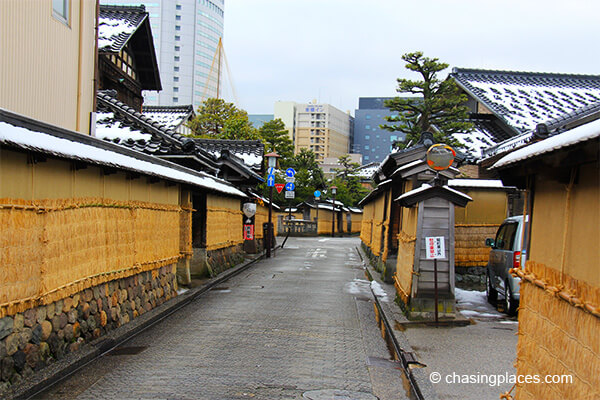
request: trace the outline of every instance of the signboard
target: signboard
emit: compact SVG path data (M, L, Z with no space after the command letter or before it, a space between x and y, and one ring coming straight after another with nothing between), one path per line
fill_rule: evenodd
M254 240L254 225L249 224L245 224L244 227L244 240Z
M436 171L440 171L448 169L452 164L456 155L456 152L450 146L442 144L434 144L428 149L426 157L427 157L427 165Z
M294 177L294 176L296 173L296 171L292 168L288 168L286 171L286 175L289 177Z
M268 175L274 175L275 173L275 169L274 167L270 167L269 169L268 167Z
M273 187L275 183L275 176L273 175L268 175L267 180L267 186L269 187Z
M285 184L276 184L274 185L278 193L281 193L283 189L285 186Z
M314 196L318 198L321 196L321 192L318 190L317 189L314 193Z
M426 249L426 259L445 259L445 239L442 235L442 237L425 237Z
M285 178L286 182L296 183L295 182L295 177L287 177Z
M286 191L285 194L285 198L288 199L294 199L295 197L295 192L293 191Z
M290 182L289 182L285 184L285 187L286 191L293 191L295 188L295 184Z
M254 216L256 212L256 204L254 203L245 203L243 204L243 208L242 210L246 216L246 217L250 218Z

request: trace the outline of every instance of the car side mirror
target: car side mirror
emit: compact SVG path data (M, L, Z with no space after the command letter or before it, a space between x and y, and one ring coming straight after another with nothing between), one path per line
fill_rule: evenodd
M486 238L485 243L486 246L489 247L494 247L495 243L493 238Z

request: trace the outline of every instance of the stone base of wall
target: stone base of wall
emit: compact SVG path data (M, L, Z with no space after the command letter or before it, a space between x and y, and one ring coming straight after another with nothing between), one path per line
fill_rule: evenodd
M192 258L190 262L190 275L195 278L212 277L238 264L244 260L243 244L239 244L230 247L209 251L203 248L194 248Z
M486 267L465 267L455 266L455 286L462 289L469 290L485 291L486 273Z
M76 352L82 344L102 336L114 329L127 323L177 295L176 266L170 265L161 268L103 284L84 290L64 299L43 306L39 306L18 314L0 319L0 393L7 387L31 376L34 372L72 352Z

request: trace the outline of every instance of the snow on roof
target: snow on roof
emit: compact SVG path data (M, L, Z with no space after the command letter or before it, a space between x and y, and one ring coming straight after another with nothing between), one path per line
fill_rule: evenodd
M455 133L451 135L466 147L460 151L464 151L477 158L479 158L482 156L484 149L494 145L495 143L494 139L486 132L482 130L474 129L473 131L465 133Z
M363 210L359 208L352 207L348 207L349 210L353 213L363 213Z
M412 190L403 194L396 199L394 200L397 201L398 201L418 193L425 191L433 186L429 185L430 184L422 184L419 188L415 189Z
M176 169L163 165L157 164L130 156L90 145L56 137L46 133L34 131L25 128L12 125L5 122L0 122L0 142L31 150L43 152L49 152L54 155L71 159L75 159L156 176L165 179L194 185L224 193L242 197L247 197L244 193L232 186L227 182L204 173L191 170L189 173L181 171L182 166Z
M527 159L547 153L585 141L600 137L600 119L577 127L544 140L516 150L510 153L495 163L491 168L497 168L505 166Z
M392 176L401 171L412 168L412 167L425 163L425 161L421 159L420 159L401 166L396 169L392 175Z
M180 113L168 111L143 111L143 115L147 116L153 120L158 122L162 125L168 130L175 130L184 122L188 115L188 113Z
M129 140L127 139L150 141L152 138L152 134L144 133L139 130L133 129L130 127L121 127L121 123L115 119L115 116L113 112L98 112L96 120L96 138L111 140L118 138L124 140Z
M405 193L398 197L398 198L394 200L397 201L404 199L408 197L411 197L421 192L427 191L428 190L432 188L432 185L423 183L425 184L423 184L418 188ZM446 190L456 194L461 197L465 198L472 201L471 197L459 191L455 190L451 188L446 185L442 186L445 190Z
M495 180L473 179L453 179L448 181L448 186L453 187L461 187L482 188L505 188L501 180Z
M467 88L482 102L511 126L521 132L534 129L536 125L570 112L600 100L600 76L503 71L472 70L456 68L451 75L460 84Z
M98 32L98 51L107 51L118 52L123 48L132 35L144 21L148 15L143 6L139 7L113 6L102 5L100 9Z

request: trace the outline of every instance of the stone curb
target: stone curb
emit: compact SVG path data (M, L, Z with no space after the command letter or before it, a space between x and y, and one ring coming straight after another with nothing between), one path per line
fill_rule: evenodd
M44 390L65 379L100 356L108 352L171 315L214 287L247 269L255 263L266 256L260 252L256 257L237 266L224 271L216 277L211 279L201 286L187 291L169 300L146 313L136 318L131 322L113 330L104 336L88 343L83 346L75 353L71 353L61 360L50 365L35 374L33 378L29 378L15 388L0 394L8 399L27 399L32 398ZM282 246L276 246L275 250L280 248Z
M401 331L396 328L398 322L400 325L408 320L401 311L399 307L395 302L396 294L395 288L391 285L384 283L380 277L380 273L374 270L365 254L360 247L356 247L363 262L364 267L369 279L378 283L386 293L389 301L384 303L372 290L375 303L390 339L391 339L394 349L402 363L404 369L419 400L437 400L438 397L429 378L429 368L424 364L417 361L415 354L406 336Z

